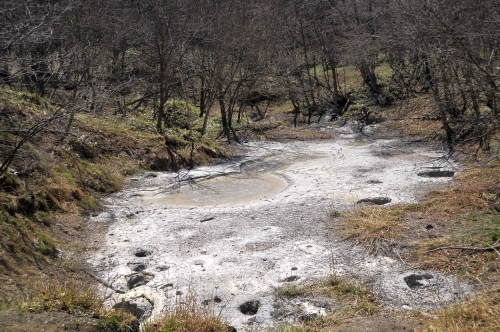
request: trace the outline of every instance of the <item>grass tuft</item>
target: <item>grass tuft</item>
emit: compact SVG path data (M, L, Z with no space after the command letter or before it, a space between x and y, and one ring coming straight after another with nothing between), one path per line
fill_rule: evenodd
M233 331L233 328L231 327L219 317L215 315L211 306L204 306L197 302L194 296L186 295L186 297L178 300L174 311L145 324L142 330L144 332L228 332Z
M365 315L372 316L380 311L380 307L373 292L372 292L365 287L349 279L344 279L334 275L330 275L325 282L325 286L324 290L325 294L331 297L335 297L340 302L344 304L344 312L349 315Z
M428 323L427 330L435 332L446 331L454 332L485 331L498 331L500 324L500 288L486 290L475 298L464 303L459 303L450 308L437 313L437 319Z
M402 216L405 214L402 210L387 209L379 206L375 206L342 213L345 221L343 225L343 233L348 237L356 238L357 240L373 249L379 244L388 242L397 237L400 236ZM329 214L335 216L339 212L333 212Z

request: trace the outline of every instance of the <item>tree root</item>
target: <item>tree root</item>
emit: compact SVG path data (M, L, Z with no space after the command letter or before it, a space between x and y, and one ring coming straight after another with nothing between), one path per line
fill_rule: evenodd
M492 246L484 248L470 247L454 247L456 246L441 247L427 251L430 252L434 252L442 250L460 250L479 251L495 251L500 250L500 245L496 245L498 246Z

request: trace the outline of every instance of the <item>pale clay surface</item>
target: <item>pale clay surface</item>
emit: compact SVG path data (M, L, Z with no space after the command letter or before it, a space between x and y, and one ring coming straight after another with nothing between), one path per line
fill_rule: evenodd
M105 211L90 221L111 223L104 242L94 244L100 247L88 258L93 270L116 289L124 289L127 293L121 294L103 288L109 297L109 306L124 299L143 297L154 305L152 317L172 308L178 291L195 294L201 300L219 297L223 302L211 304L228 322L240 330L252 325L258 328L274 326L279 322L272 316L276 303L275 288L285 284L282 279L292 276L300 277L295 283L305 283L324 278L334 270L338 274L373 280L376 292L387 306L427 310L455 301L470 291L470 286L460 283L453 277L428 271L416 271L399 260L383 256L372 257L365 250L341 239L331 232L328 212L333 209L343 210L351 208L361 198L384 196L392 199L391 205L421 201L423 193L433 187L447 183L450 178L425 178L417 176L418 167L440 166L455 170L456 165L441 159L443 152L420 143L381 139L376 140L357 134L346 127L321 129L334 132L335 139L322 141L292 142L259 142L246 144L242 149L243 159L218 165L202 167L189 172L148 174L131 180L129 188L105 200ZM129 263L144 263L152 279L145 285L127 291L124 277L134 274ZM403 278L411 274L429 272L435 277L422 281L423 287L409 288ZM237 307L248 300L259 300L261 305L256 315L250 316L241 313ZM291 299L291 303L305 313L323 314L324 310L312 303ZM134 255L137 249L149 250L151 255L139 258ZM366 127L364 132L376 131L377 127Z

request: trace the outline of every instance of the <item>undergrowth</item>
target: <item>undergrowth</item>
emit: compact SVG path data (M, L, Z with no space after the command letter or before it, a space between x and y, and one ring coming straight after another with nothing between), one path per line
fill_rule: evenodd
M142 331L147 332L232 332L236 330L229 325L214 312L214 308L210 305L203 305L196 300L196 297L192 293L177 299L175 309L143 325Z
M335 274L330 274L326 279L321 282L306 284L293 284L280 287L276 289L276 297L283 299L300 299L315 298L321 296L326 296L334 300L335 306L324 315L320 315L314 319L308 319L300 325L296 326L287 325L279 329L280 332L303 331L318 331L328 327L338 326L357 316L370 317L380 312L381 307L369 285L360 283L350 278L342 278Z
M443 310L437 313L437 319L430 320L427 324L427 330L434 332L446 331L451 332L461 332L472 331L476 332L497 331L500 327L500 290L497 286L496 288L487 289L482 292L472 299L463 303L459 303L449 308Z

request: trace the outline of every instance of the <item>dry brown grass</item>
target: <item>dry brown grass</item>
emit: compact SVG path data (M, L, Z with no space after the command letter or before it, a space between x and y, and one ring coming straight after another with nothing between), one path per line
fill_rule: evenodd
M401 236L402 220L404 212L398 209L389 209L377 206L373 206L356 210L339 213L344 221L342 225L342 232L345 237L352 238L369 247L375 249L378 245L392 241ZM336 212L331 212L333 218Z
M313 320L307 321L297 326L287 325L277 330L281 332L302 331L329 331L333 328L340 328L352 319L356 317L371 317L377 314L381 311L381 307L369 285L363 284L350 278L342 278L334 274L330 274L324 281L300 285L288 285L278 288L276 295L280 298L287 298L324 299L325 297L331 300L320 300L323 302L331 302L333 306L326 315L320 316Z
M73 279L63 282L47 280L47 278L41 278L33 287L27 295L26 301L20 304L20 309L37 312L50 310L55 311L66 311L71 313L84 314L92 316L99 316L103 310L103 299L99 297L97 287L93 285Z
M397 105L390 107L386 113L389 117L389 121L385 125L391 130L396 131L405 135L410 136L424 137L430 139L441 139L443 134L441 127L442 125L436 112L435 103L431 96L427 95L420 95L404 101Z
M456 274L463 278L488 282L497 281L500 268L500 255L491 251L477 252L479 251L443 250L429 253L431 249L448 246L487 247L500 240L500 171L500 165L488 168L473 168L457 176L451 188L429 192L427 202L387 207L370 207L348 212L331 212L331 218L338 218L342 221L339 227L342 234L368 247L374 252L381 245L390 244L412 249L414 251L403 255L405 260L421 267ZM430 223L432 230L425 229Z
M147 323L142 330L144 332L231 332L232 328L224 321L214 313L214 308L210 305L201 305L196 299L194 295L186 295L186 297L178 300L174 311L156 319L152 322Z
M428 331L438 332L445 331L449 332L496 331L500 331L500 288L494 288L483 292L473 299L466 302L457 304L450 308L437 313L437 319L428 322L427 327Z

